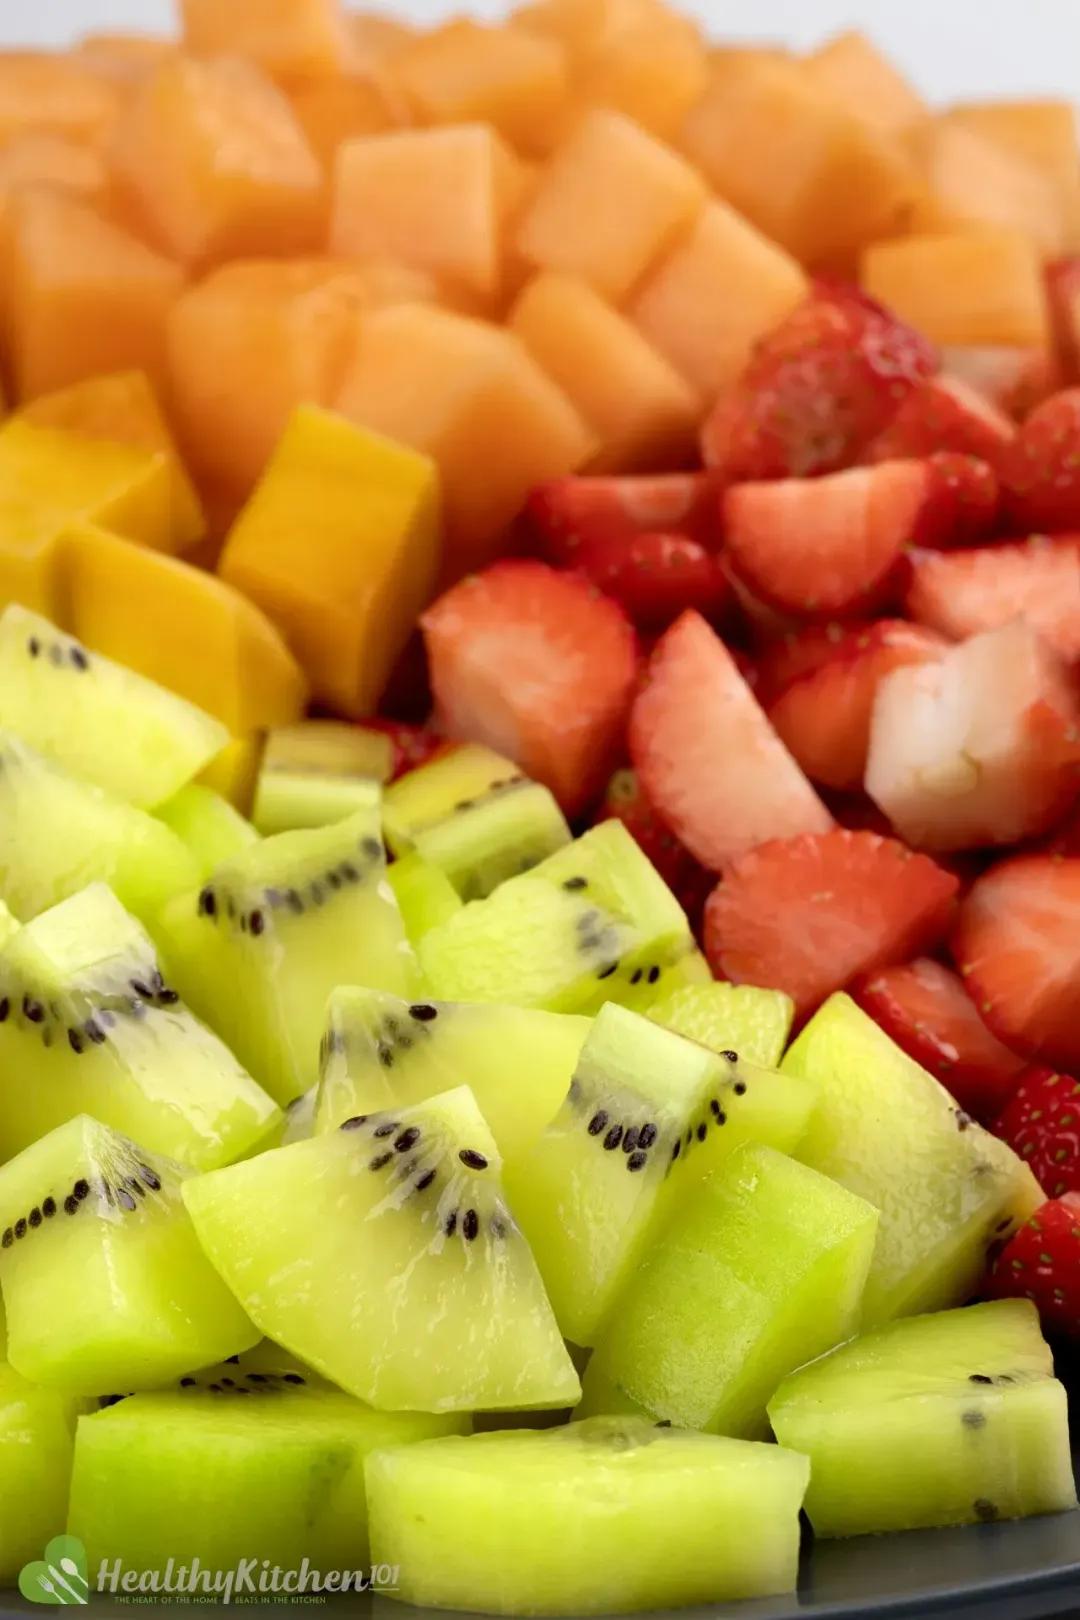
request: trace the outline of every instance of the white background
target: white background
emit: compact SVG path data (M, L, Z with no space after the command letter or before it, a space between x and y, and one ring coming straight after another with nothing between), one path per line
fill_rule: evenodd
M776 38L798 47L846 26L860 25L885 47L933 101L969 96L1043 94L1069 97L1080 102L1080 0L846 0L691 0L684 0L687 9L701 14L717 37ZM0 0L0 45L64 42L86 27L113 27L169 28L174 18L170 0ZM502 8L498 0L461 0L453 6L445 0L385 0L382 9L395 14L429 20L454 9L495 16Z

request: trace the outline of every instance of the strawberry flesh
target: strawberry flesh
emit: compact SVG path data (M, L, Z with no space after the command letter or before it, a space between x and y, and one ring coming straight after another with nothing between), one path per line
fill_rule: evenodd
M731 588L718 558L697 542L682 535L649 532L607 541L594 541L580 548L575 570L621 604L633 622L645 632L663 629L684 611L694 609L713 621L721 616L730 598Z
M1019 1087L993 1127L995 1134L1010 1145L1027 1164L1048 1197L1057 1198L1066 1193L1080 1192L1080 1082L1051 1068L1035 1067L1025 1073Z
M924 458L942 450L979 458L993 467L1017 436L1015 423L976 389L960 379L943 374L928 380L908 395L883 433L868 447L864 459L869 463L908 458Z
M1080 387L1054 394L1034 411L1021 427L1015 442L1003 460L1001 468L1009 513L1020 532L1062 533L1080 530Z
M1000 626L1021 614L1065 662L1080 660L1080 536L1058 537L1033 536L1029 541L945 554L917 549L907 554L911 577L903 602L909 617L951 639L960 640Z
M924 462L928 477L927 495L911 533L911 544L923 547L944 550L974 545L992 536L998 528L1002 504L1001 483L992 467L978 458L949 451L940 451L929 455Z
M717 480L704 472L648 476L598 477L566 477L539 485L529 497L524 514L544 559L557 566L576 566L593 545L608 548L617 543L627 544L639 535L652 532L677 533L715 551L718 541Z
M401 776L426 764L452 750L456 745L430 727L390 719L374 718L363 722L363 729L378 732L389 738L393 749L390 782L398 780Z
M1036 1303L1044 1327L1071 1335L1080 1334L1080 1195L1071 1192L1042 1206L1011 1238L993 1264L984 1292L986 1298L1026 1298Z

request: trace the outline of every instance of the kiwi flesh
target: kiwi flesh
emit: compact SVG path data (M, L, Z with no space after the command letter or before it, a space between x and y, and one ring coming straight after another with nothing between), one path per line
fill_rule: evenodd
M208 878L216 868L256 841L259 835L253 825L227 800L212 789L197 783L184 785L171 799L155 810L155 816L173 831L185 844L198 866L200 879Z
M726 983L713 983L685 986L657 999L646 1011L651 1020L719 1052L734 1050L740 1058L772 1070L779 1064L790 1033L794 1011L792 999L780 991Z
M147 1389L252 1346L260 1336L203 1255L180 1194L190 1170L152 1153L83 1114L42 1138L0 1169L0 1280L8 1316L8 1358L17 1371L42 1386L80 1395Z
M391 738L338 721L312 720L268 731L256 785L252 816L257 831L265 836L296 829L326 826L381 803L381 786L391 775L393 752Z
M562 1342L531 1253L503 1198L498 1151L470 1090L466 1086L412 1107L357 1117L331 1132L187 1182L185 1197L205 1252L264 1332L342 1388L380 1409L439 1412L573 1405L581 1386Z
M87 649L48 620L16 603L8 606L0 616L0 725L25 736L42 754L120 799L146 809L165 801L201 771L230 741L227 727L191 703L142 676Z
M326 1133L357 1114L410 1106L465 1084L470 1086L504 1160L510 1162L529 1149L560 1108L591 1025L587 1018L485 1004L457 1004L428 1001L410 1003L381 991L342 986L331 997L320 1056L321 1068L316 1129Z
M872 1258L879 1216L873 1206L825 1177L762 1144L747 1142L737 1148L717 1170L688 1184L685 1195L616 1302L585 1373L581 1415L631 1410L677 1426L758 1439L767 1434L766 1404L786 1374L850 1338L857 1329L863 1289Z
M897 1316L940 1310L964 1303L975 1292L984 1270L988 1250L1029 1217L1045 1199L1031 1172L1010 1147L975 1124L940 1084L908 1056L847 995L837 993L814 1015L785 1055L782 1072L815 1080L822 1098L797 1153L803 1161L878 1206L883 1217L864 1303L864 1327L875 1326Z
M1053 1356L1042 1338L1036 1307L1028 1300L1005 1300L893 1322L836 1350L784 1381L769 1404L769 1415L778 1440L810 1458L812 1479L805 1506L817 1536L828 1537L990 1522L1064 1511L1078 1504L1070 1454L1066 1390L1053 1376Z
M541 1433L509 1432L447 1438L372 1454L366 1467L372 1559L399 1568L398 1597L413 1605L493 1614L571 1616L661 1610L791 1592L796 1584L799 1550L799 1512L810 1471L805 1458L782 1448L662 1428L633 1417L600 1417Z
M37 1387L0 1359L0 1591L16 1586L22 1566L40 1558L45 1548L64 1523L77 1419L91 1405L88 1401Z
M387 869L387 879L399 905L409 940L415 950L427 934L453 917L462 907L462 900L444 872L415 853L392 862Z

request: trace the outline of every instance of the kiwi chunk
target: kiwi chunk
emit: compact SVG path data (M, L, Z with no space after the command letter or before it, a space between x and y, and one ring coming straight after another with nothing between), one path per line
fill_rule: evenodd
M267 735L255 791L253 821L259 833L268 836L290 830L326 826L381 803L381 786L391 775L393 750L390 738L339 721L317 720L271 730Z
M586 1615L658 1610L788 1592L795 1587L799 1549L799 1511L810 1472L805 1458L778 1447L660 1428L633 1418L602 1417L542 1433L494 1433L436 1440L374 1454L366 1465L372 1558L399 1566L399 1598L416 1605L508 1615Z
M456 1004L428 1001L410 1003L381 991L340 987L331 997L322 1048L317 1117L319 1132L329 1131L357 1113L411 1106L464 1084L469 1085L505 1160L516 1158L530 1147L563 1103L590 1025L587 1018L485 1004Z
M410 943L416 948L427 934L454 916L462 907L462 900L444 872L415 854L393 861L388 867L387 878L399 905Z
M409 996L421 988L416 964L392 890L387 884L378 810L371 808L329 827L279 834L255 844L218 869L201 891L175 899L161 915L157 931L173 978L192 1009L214 1027L258 1081L284 1106L315 1084L326 1003L331 991L341 983L368 984Z
M481 745L467 744L407 774L385 792L384 828L389 849L398 857L414 852L441 869L464 900L484 899L504 880L528 871L571 840L570 829L551 791L522 775L514 763Z
M155 810L155 815L181 839L197 863L200 879L208 878L216 868L256 841L259 835L253 825L227 800L211 788L195 783L183 786L176 795Z
M1054 1377L1051 1353L1041 1335L1037 1310L1029 1300L1007 1300L893 1322L848 1344L784 1381L769 1404L769 1415L778 1439L811 1459L811 1484L805 1506L817 1536L844 1536L1011 1519L1072 1509L1077 1501L1070 1451L1066 1392Z
M40 1385L82 1395L149 1388L254 1345L260 1336L203 1255L180 1195L189 1170L175 1162L152 1154L88 1116L82 1114L36 1142L0 1170L0 1280L8 1315L8 1357L15 1369Z
M469 1089L464 1087L410 1108L357 1117L331 1133L190 1181L185 1196L205 1251L264 1332L351 1393L382 1409L439 1412L573 1405L580 1385L552 1315L532 1254L503 1199L497 1148Z
M746 1060L769 1069L779 1064L788 1039L795 1009L790 997L779 991L725 983L688 985L658 998L647 1010L649 1018L676 1032L720 1052L733 1051Z
M35 1386L0 1359L0 1590L16 1586L22 1566L41 1557L46 1546L64 1524L77 1417L89 1408L90 1402Z
M41 616L13 603L0 616L0 724L25 736L43 754L120 799L144 808L162 803L193 777L230 741L228 728L193 704L140 675L90 651Z
M0 1161L11 1157L83 1110L149 1148L200 1169L214 1168L241 1156L272 1131L282 1116L270 1097L248 1076L219 1037L195 1019L163 977L151 940L105 885L96 884L41 915L12 936L0 955Z
M1045 1199L1034 1178L1012 1149L975 1124L938 1082L910 1058L846 995L836 994L817 1012L790 1048L781 1065L784 1073L813 1078L822 1100L798 1153L802 1160L878 1206L883 1218L864 1304L864 1326L875 1326L894 1317L960 1305L973 1294L982 1276L988 1248L1022 1223Z

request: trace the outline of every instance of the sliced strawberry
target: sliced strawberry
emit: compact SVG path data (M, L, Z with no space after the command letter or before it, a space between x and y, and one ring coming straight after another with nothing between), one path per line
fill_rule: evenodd
M863 459L869 463L908 458L924 458L943 450L976 457L993 466L1016 437L1016 424L986 397L963 380L943 374L927 380L907 396L882 434L868 448Z
M927 857L915 855L898 842L869 833L837 829L824 834L776 840L754 849L733 865L706 904L704 940L706 953L716 976L735 982L783 990L794 999L800 1019L810 1015L828 996L862 975L935 946L949 924L958 887L956 879Z
M1018 1088L993 1127L995 1134L1010 1145L1027 1164L1049 1198L1080 1192L1080 1082L1051 1068L1035 1067L1026 1071Z
M937 662L895 670L880 683L874 707L865 785L901 837L914 847L943 852L1009 844L1047 831L1075 799L1080 782L1080 710L1066 668L1024 620L1018 618L952 648Z
M942 351L942 366L949 374L968 383L1016 422L1023 422L1037 406L1066 384L1057 355L1050 347L972 347L945 347Z
M1074 256L1055 261L1047 265L1045 272L1049 306L1054 335L1056 355L1061 377L1061 386L1070 387L1080 383L1080 257Z
M965 1111L986 1125L995 1119L1014 1092L1025 1068L1024 1062L1000 1042L984 1024L960 977L932 958L921 957L909 963L875 972L858 981L851 991L861 1006L904 1051L945 1085Z
M721 556L720 561L729 585L733 602L750 634L753 645L767 645L804 627L803 622L794 615L782 613L774 606L761 600L735 572L728 558Z
M1054 394L1034 411L1020 429L1016 441L1002 463L1002 473L1008 509L1019 530L1026 532L1067 532L1080 530L1080 387Z
M850 635L869 631L872 620L848 619L805 624L769 640L757 659L759 674L757 692L763 702L770 703L782 695L795 681L812 674L830 661Z
M988 464L978 458L941 450L927 457L924 464L928 474L928 493L911 533L911 543L922 547L945 550L974 545L991 537L998 528L1002 507L1002 493L999 477Z
M939 660L949 645L940 636L902 621L880 620L874 625L850 632L834 646L829 659L791 684L767 711L771 723L803 771L815 782L834 790L853 792L861 787L865 771L874 701L879 683L895 668Z
M757 481L835 472L852 466L886 427L909 393L939 368L936 352L924 338L869 299L830 291L829 296L813 296L758 345L739 382L722 396L702 428L703 460L730 481Z
M848 612L876 603L888 591L901 552L911 536L930 486L924 463L899 461L811 480L789 479L774 483L747 483L728 488L722 506L728 555L735 570L750 588L783 610L820 616Z
M599 795L621 752L624 724L637 676L636 638L620 607L582 580L530 560L507 560L461 582L426 610L421 621L427 643L438 716L450 736L485 743L510 758L553 791L568 814L577 814Z
M1037 535L1028 541L944 554L936 551L914 550L907 555L912 577L903 602L911 618L954 640L962 640L1022 615L1064 661L1071 662L1080 658L1080 536L1049 538Z
M1010 1046L1073 1072L1080 1063L1080 881L1080 860L1047 855L1025 855L999 864L978 880L962 905L953 939L953 955L980 1013L996 1035Z
M625 767L612 775L596 820L618 819L622 822L680 902L695 926L706 899L715 884L715 877L701 866L664 823L643 793L636 772Z
M1045 1328L1073 1335L1080 1333L1080 1195L1071 1192L1044 1205L1022 1225L995 1260L983 1291L986 1298L1023 1298L1033 1300Z
M569 477L546 482L532 491L526 506L526 517L546 559L557 566L576 566L582 552L597 544L605 547L651 532L679 533L715 550L719 538L716 478L704 473L683 473L643 477Z
M390 739L393 749L391 782L453 749L457 745L430 727L390 719L376 718L363 722L363 729L379 732Z
M575 569L621 605L635 624L646 632L665 628L682 612L693 608L709 619L719 619L731 596L731 588L719 558L685 535L650 533L590 543L580 549Z
M647 683L634 702L629 728L630 753L645 794L676 835L705 867L714 870L764 839L830 828L832 819L773 730L723 642L697 613L686 613L661 637L651 661Z

